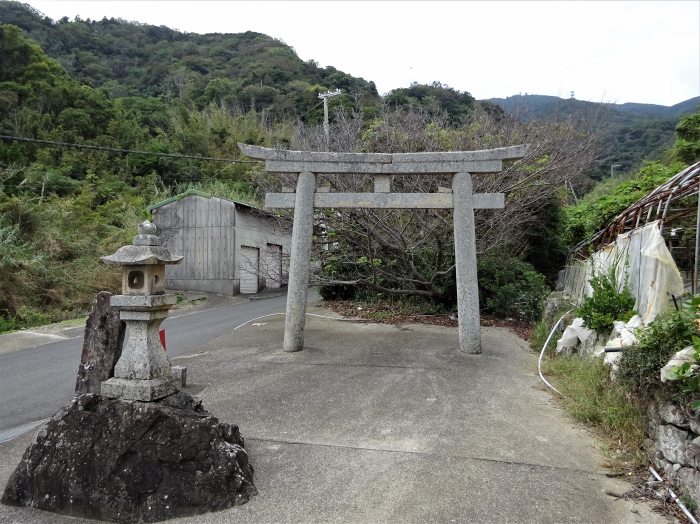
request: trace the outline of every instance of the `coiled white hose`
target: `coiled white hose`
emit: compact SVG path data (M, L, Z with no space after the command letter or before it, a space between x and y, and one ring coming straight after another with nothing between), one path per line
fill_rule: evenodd
M543 356L552 338L559 327L564 318L574 310L569 310L561 316L551 331L544 344L538 359L538 368L539 376L544 383L554 391L563 397L563 394L559 391L549 382L545 378L543 374L541 369Z

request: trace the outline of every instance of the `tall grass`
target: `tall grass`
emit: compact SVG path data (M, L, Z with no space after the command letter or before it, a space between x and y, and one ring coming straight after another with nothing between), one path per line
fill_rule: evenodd
M577 355L553 357L546 359L543 365L543 371L562 394L561 401L563 407L574 419L595 429L604 440L611 465L617 467L642 467L646 459L642 448L644 439L644 418L639 407L622 387L611 380L609 370L601 358L588 358Z

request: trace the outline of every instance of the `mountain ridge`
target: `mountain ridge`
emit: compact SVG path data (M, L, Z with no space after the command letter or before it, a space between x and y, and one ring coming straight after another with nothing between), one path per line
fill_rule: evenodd
M497 97L484 99L483 101L494 103L506 110L511 110L521 104L529 108L541 109L548 106L560 106L571 105L572 107L601 106L623 113L635 113L641 116L677 118L695 111L700 105L700 95L669 106L658 104L627 102L621 104L589 101L572 98L564 98L551 95L527 94L518 94L502 98Z
M500 107L507 113L523 120L567 118L572 116L583 117L594 123L600 135L601 154L590 174L595 179L606 178L615 168L620 172L630 171L640 166L644 160L659 160L673 143L676 125L679 119L700 109L700 96L689 99L670 106L629 102L621 104L610 104L563 98L547 95L520 94L505 98L493 98L485 100Z

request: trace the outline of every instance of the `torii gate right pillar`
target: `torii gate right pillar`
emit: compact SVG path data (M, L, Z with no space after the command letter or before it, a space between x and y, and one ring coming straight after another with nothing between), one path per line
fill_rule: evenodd
M454 236L456 278L458 310L458 323L459 345L461 351L473 354L481 353L480 326L480 319L478 291L474 209L472 191L472 181L469 173L462 172L454 174L452 188L454 199L453 222Z

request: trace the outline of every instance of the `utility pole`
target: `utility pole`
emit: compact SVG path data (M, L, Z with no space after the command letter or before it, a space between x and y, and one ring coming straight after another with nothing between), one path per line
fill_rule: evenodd
M41 191L41 193L39 201L41 204L43 201L44 196L46 181L47 183L48 173L49 172L45 172L42 182Z
M614 173L614 169L617 168L621 167L621 164L617 163L614 163L610 165L610 177L612 180Z
M341 91L337 89L333 92L319 93L318 98L323 99L324 107L324 126L325 141L326 151L329 151L330 136L329 129L329 120L328 101L331 97L340 95Z

